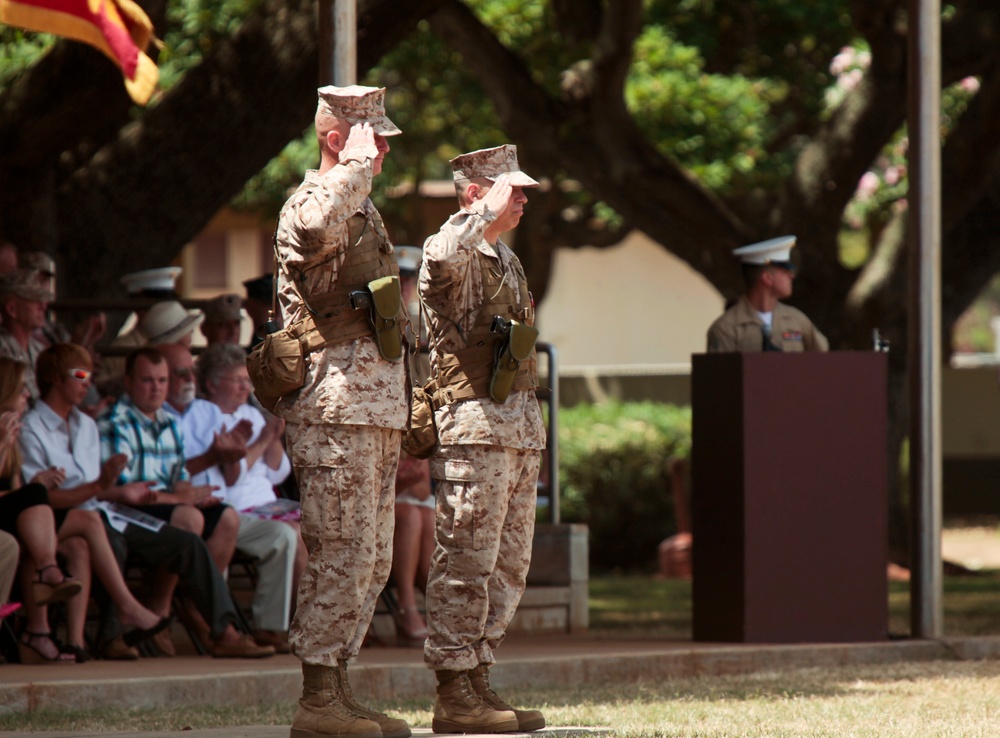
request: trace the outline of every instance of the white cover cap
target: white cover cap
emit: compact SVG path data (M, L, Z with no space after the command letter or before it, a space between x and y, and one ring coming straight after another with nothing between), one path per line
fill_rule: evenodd
M754 265L764 265L774 263L787 263L791 261L790 254L791 250L796 244L796 237L791 235L774 238L735 249L732 254L741 259L742 263Z

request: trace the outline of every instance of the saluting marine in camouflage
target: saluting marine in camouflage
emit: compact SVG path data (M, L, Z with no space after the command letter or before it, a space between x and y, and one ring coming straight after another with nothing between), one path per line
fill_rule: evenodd
M462 733L536 730L546 725L541 712L514 710L489 689L488 670L524 590L531 553L540 452L544 445L544 426L535 393L534 308L520 261L498 235L518 225L526 198L522 189L538 185L518 168L515 146L508 145L466 154L451 160L461 209L425 242L419 285L420 296L428 311L432 393L441 448L430 464L436 484L436 544L427 589L428 631L424 658L439 678L433 724L434 732ZM505 337L493 331L496 315L509 330L531 333L529 358L514 366L512 389L502 402L491 396L497 385L494 363L497 346Z
M294 653L303 663L304 689L291 727L292 738L335 735L356 738L403 738L411 733L406 723L360 706L351 694L346 671L348 660L357 655L389 572L392 548L394 479L402 430L408 422L404 363L384 359L364 310L353 310L348 295L380 278L399 275L382 220L368 196L389 146L384 137L401 133L384 115L384 90L367 87L321 87L315 123L322 157L320 170L308 172L303 183L283 207L278 224L279 298L286 327L309 316L318 324L306 360L306 385L279 401L275 411L287 421L287 445L301 493L303 536L310 558L302 578L289 640Z

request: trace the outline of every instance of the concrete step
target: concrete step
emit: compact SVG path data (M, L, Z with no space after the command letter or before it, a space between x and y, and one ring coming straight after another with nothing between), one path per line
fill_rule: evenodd
M811 667L915 661L1000 658L1000 637L953 638L936 641L899 641L847 644L713 644L676 641L616 640L574 635L510 636L497 652L498 663L491 673L491 682L500 691L523 685L573 686L583 683L612 684ZM205 656L184 655L172 658L145 658L132 662L94 662L66 666L0 665L0 712L28 712L38 710L89 710L109 707L166 708L214 704L247 705L294 702L301 692L300 662L289 654L262 660L215 659ZM433 673L424 666L420 649L365 648L350 669L352 686L361 699L434 699Z

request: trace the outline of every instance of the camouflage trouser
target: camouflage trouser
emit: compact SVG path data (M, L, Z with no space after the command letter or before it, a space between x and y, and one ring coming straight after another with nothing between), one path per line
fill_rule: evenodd
M522 450L482 445L444 446L431 461L431 473L436 482L436 543L427 589L427 619L429 635L425 648L425 662L433 669L468 670L481 663L494 664L493 650L500 644L525 588L525 582L531 555L540 455L537 450Z
M288 453L298 478L302 509L301 532L310 557L299 587L296 611L288 637L293 651L303 662L315 665L336 666L338 660L357 656L390 570L394 521L394 479L399 456L401 431L365 426L287 424Z

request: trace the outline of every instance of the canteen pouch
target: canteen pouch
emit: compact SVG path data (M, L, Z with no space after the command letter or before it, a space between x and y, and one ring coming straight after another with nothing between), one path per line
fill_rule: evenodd
M539 333L536 328L511 320L506 340L499 348L489 386L490 397L496 402L501 403L505 402L510 392L522 362L530 358L532 352Z
M416 386L412 388L409 426L404 432L402 438L402 449L409 455L419 459L430 458L438 448L438 438L431 395L425 387Z
M285 329L266 335L261 343L251 351L247 358L247 369L254 388L254 393L265 409L272 412L280 398L302 387L305 382L305 361L303 348L295 330L296 326L291 326Z
M399 323L402 301L398 276L388 276L374 280L367 285L372 295L372 306L370 317L380 354L386 361L399 362L403 356L402 334Z

